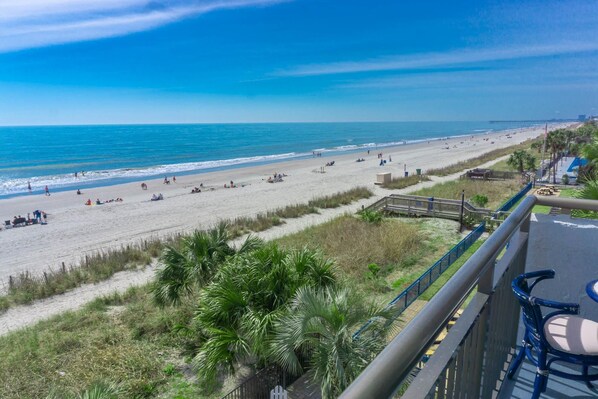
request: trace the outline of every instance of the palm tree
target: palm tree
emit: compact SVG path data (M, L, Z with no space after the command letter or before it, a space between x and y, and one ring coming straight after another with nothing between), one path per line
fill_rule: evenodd
M523 173L525 169L529 155L526 150L517 150L510 155L507 161L507 164L515 169L521 173Z
M238 251L228 245L229 236L227 232L227 225L222 223L216 228L207 231L196 231L190 236L182 238L179 247L167 246L164 251L161 260L164 266L156 272L156 279L152 289L156 302L162 306L169 304L178 304L183 296L192 292L195 287L201 287L209 283L213 277L219 265L223 263L227 258L238 252L243 253L259 247L263 244L258 238L248 237Z
M193 326L203 339L194 361L199 373L207 384L221 371L234 374L236 364L241 363L256 363L260 366L267 362L267 344L271 339L275 321L285 312L288 305L301 287L323 287L335 284L331 261L323 259L319 253L305 249L300 251L288 251L271 244L248 253L229 258L221 267L211 283L205 286L199 298L199 306L196 313Z
M592 179L585 180L583 188L576 192L575 196L576 198L594 200L598 200L598 179L595 175ZM571 215L575 217L598 219L598 212L594 211L572 210Z
M98 381L93 383L89 388L82 392L75 395L59 395L55 393L51 393L45 397L48 399L62 399L66 398L81 399L116 399L120 398L123 394L123 390L120 385L112 383L107 383L102 381Z
M122 396L122 389L118 385L114 384L109 384L102 382L97 382L93 384L92 383L91 387L81 393L82 394L77 395L77 399L116 399Z
M303 370L298 354L309 358L309 372L320 385L322 398L335 398L352 382L386 344L384 329L387 322L392 319L395 311L370 302L350 289L329 287L321 289L310 287L304 287L299 289L286 315L276 322L274 338L271 343L271 358L280 364L293 374L300 374ZM367 330L355 340L352 335L368 320L373 321Z
M576 198L598 200L598 179L593 179L595 180L590 180L584 183L584 187L576 193Z
M547 138L547 144L550 149L551 155L552 169L553 179L553 183L556 184L556 165L560 151L564 150L566 141L566 129L557 129L557 130L549 132Z

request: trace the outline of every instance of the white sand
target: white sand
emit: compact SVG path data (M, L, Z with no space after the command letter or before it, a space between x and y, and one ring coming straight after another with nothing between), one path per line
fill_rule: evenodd
M9 277L25 271L38 273L49 268L58 268L63 261L68 265L77 264L83 256L145 239L212 227L220 220L242 216L248 216L294 203L304 203L316 196L328 195L357 186L371 187L379 197L389 192L374 185L376 173L391 172L395 175L403 175L404 164L412 175L416 168L426 169L441 167L476 156L496 148L508 146L542 134L543 129L518 130L510 139L503 133L461 138L380 149L386 159L391 156L393 161L381 168L375 149L369 155L364 152L316 158L178 177L176 184L164 185L161 180L146 181L149 187L148 191L141 191L140 182L85 190L79 197L74 191L55 193L50 196L34 195L0 200L0 222L39 209L48 213L48 224L27 226L0 231L0 292L5 289ZM123 197L125 202L88 206L83 204L89 197L93 202L97 198L104 199ZM275 172L287 174L283 182L271 184L264 180ZM201 182L216 189L190 195L191 187L198 186ZM152 193L164 194L165 201L149 202ZM325 168L325 173L314 173L331 160L335 160L335 166ZM231 180L241 187L224 190L223 185ZM358 157L365 158L366 162L356 163Z

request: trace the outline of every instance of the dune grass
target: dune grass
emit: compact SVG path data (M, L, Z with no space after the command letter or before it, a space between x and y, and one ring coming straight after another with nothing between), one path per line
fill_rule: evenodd
M289 248L300 248L305 246L322 251L325 257L334 259L338 274L358 289L385 300L392 298L396 294L398 287L392 283L401 278L409 279L412 275L420 273L460 239L454 222L435 219L410 219L388 218L379 223L369 223L351 215L345 215L329 222L308 228L300 232L286 236L276 240L281 246ZM376 276L372 276L367 266L371 264L376 264L380 269Z
M353 189L327 196L316 197L308 202L308 206L315 207L323 209L334 208L349 204L357 200L370 198L374 194L371 190L365 187L357 187Z
M463 189L465 192L465 199L468 200L476 194L482 194L487 196L489 200L485 208L495 209L521 189L520 183L516 180L491 181L477 180L461 179L437 184L427 188L423 188L410 194L428 197L436 197L450 199L460 199Z
M383 184L381 187L388 189L400 189L408 187L419 183L425 181L429 181L431 180L428 176L424 175L411 175L407 177L396 177L392 178L391 182L387 184Z
M364 187L358 187L353 189L337 193L329 196L315 197L306 204L294 204L263 213L259 213L253 217L241 217L226 221L229 227L229 234L234 238L253 232L259 232L284 223L283 219L298 218L308 214L312 214L319 213L318 208L336 208L343 205L347 205L357 200L362 199L369 198L373 195L372 191Z
M426 170L426 175L445 176L460 172L467 169L471 169L485 163L496 159L506 155L509 155L518 150L526 150L530 149L532 143L539 139L534 139L530 140L527 140L519 144L507 147L493 150L476 157L447 166L443 168L439 168Z
M124 246L115 250L102 251L82 259L80 266L67 266L63 263L58 268L48 270L39 275L34 275L28 272L23 272L16 276L9 276L8 293L0 297L0 311L5 310L14 305L31 303L32 301L49 297L53 295L60 294L86 283L95 283L109 278L119 271L135 269L141 266L148 265L160 254L165 243L171 242L177 238L173 237L165 240L145 240L137 244Z
M177 324L188 323L192 315L192 304L175 308L161 309L153 305L149 291L144 288L134 288L123 294L95 300L80 311L67 313L39 323L35 326L4 336L0 338L0 371L0 398L39 398L52 393L57 397L63 397L83 390L98 380L119 384L123 390L123 398L144 398L155 397L159 387L165 383L168 377L168 365L172 363L172 359L180 359L180 353L187 344L183 336L173 332Z

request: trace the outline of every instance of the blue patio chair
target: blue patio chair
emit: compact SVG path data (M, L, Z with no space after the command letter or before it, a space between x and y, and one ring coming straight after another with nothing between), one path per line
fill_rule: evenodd
M587 382L588 387L593 388L590 382L598 379L598 374L588 374L589 366L598 366L598 323L578 316L580 305L572 303L562 303L534 297L530 294L535 285L542 280L554 278L555 274L554 270L542 270L523 274L514 279L512 283L512 290L520 303L525 330L522 347L509 369L507 375L510 380L514 376L525 355L536 367L536 374L532 399L537 399L546 389L549 373L553 374L563 378ZM580 366L582 370L580 374L573 374L551 368L552 362L565 362ZM545 315L542 314L542 307L556 310Z

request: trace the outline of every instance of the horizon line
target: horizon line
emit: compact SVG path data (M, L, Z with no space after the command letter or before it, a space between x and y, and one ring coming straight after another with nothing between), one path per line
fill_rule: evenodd
M166 122L150 123L138 122L116 123L95 123L51 124L5 124L0 124L0 128L15 127L78 127L101 126L139 126L172 125L227 125L242 124L246 125L253 124L315 124L319 123L323 124L336 123L400 123L423 122L437 123L452 122L486 122L490 123L531 122L549 122L572 121L580 121L575 117L569 118L515 119L512 120L508 119L487 119L447 120L381 120L369 121L365 120L345 121L282 121L260 122Z

